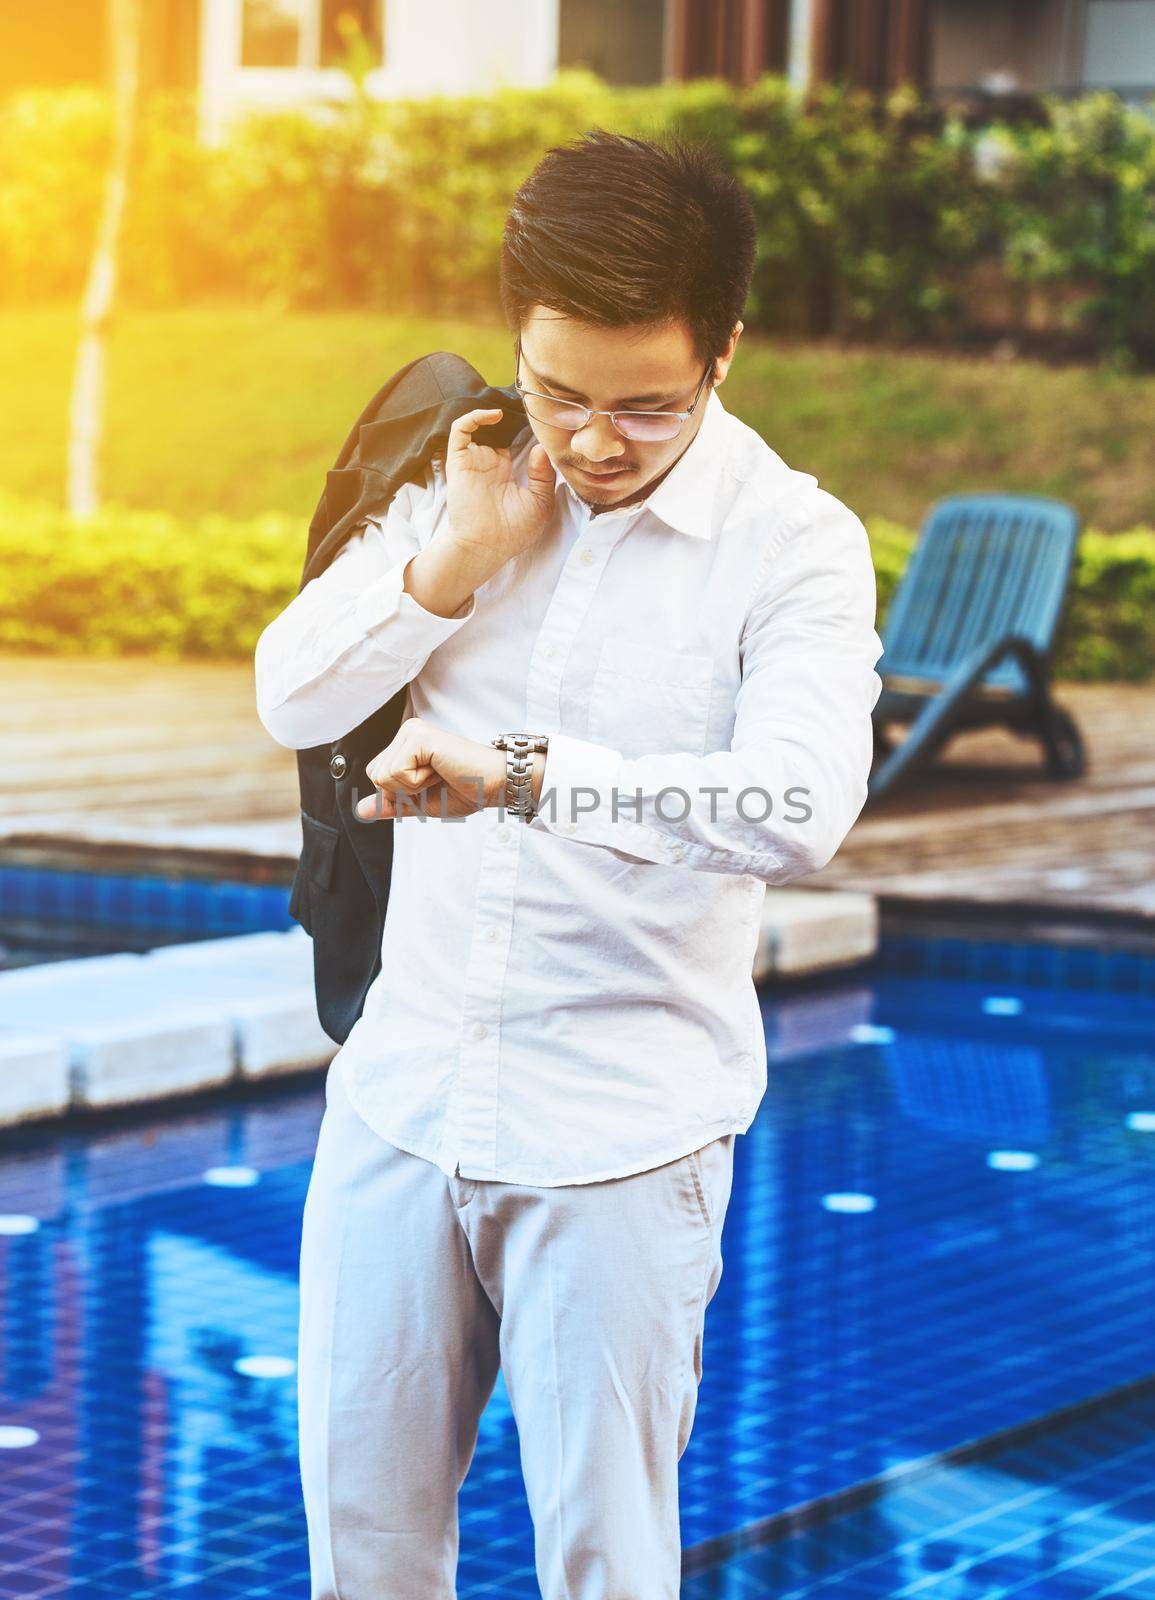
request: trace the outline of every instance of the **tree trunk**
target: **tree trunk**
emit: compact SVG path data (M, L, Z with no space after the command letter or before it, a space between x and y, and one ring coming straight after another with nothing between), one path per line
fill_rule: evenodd
M140 0L108 0L110 37L113 61L114 129L103 203L81 307L79 336L70 409L68 449L67 504L70 515L78 519L92 517L100 507L100 466L105 404L105 375L107 335L115 303L118 255L133 149L139 85L142 21Z

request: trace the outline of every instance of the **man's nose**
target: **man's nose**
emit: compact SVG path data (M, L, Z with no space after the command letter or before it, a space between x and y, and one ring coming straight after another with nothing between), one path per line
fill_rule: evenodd
M594 462L607 461L624 455L625 442L615 429L609 416L593 416L587 424L572 435L574 450L585 459Z

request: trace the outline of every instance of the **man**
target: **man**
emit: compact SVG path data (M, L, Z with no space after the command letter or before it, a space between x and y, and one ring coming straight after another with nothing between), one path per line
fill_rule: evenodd
M274 739L298 749L340 738L408 682L412 716L369 765L360 818L398 817L381 970L331 1070L302 1231L299 1383L301 1458L315 1600L440 1600L455 1593L458 1495L500 1364L515 1415L545 1600L666 1600L679 1592L678 1464L694 1419L706 1307L718 1286L735 1137L750 1126L767 1082L765 1045L751 969L765 888L817 871L834 853L865 802L878 678L874 573L862 522L724 408L717 394L735 354L754 257L754 221L743 191L704 153L594 131L548 153L518 192L504 232L500 285L532 435L511 455L473 437L497 412L462 415L423 485L403 485L381 521L361 529L263 632L255 653L259 714ZM532 761L491 743L506 734L529 734Z

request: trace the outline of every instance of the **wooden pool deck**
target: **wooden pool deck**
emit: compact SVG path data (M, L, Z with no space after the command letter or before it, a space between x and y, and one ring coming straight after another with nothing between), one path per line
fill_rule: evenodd
M0 730L0 859L114 863L149 853L170 866L237 870L288 881L300 844L295 756L270 740L255 715L250 664L61 659L7 653L0 660L5 715ZM1046 779L1037 745L998 732L960 735L935 770L904 782L864 812L834 861L807 886L869 891L887 908L919 913L996 911L1023 918L1074 920L1088 916L1155 933L1155 685L1061 684L1056 694L1078 719L1088 746L1088 770L1083 778L1062 783Z

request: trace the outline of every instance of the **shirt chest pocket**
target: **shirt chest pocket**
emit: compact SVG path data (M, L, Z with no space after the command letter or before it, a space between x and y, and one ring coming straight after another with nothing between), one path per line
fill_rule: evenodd
M714 671L713 655L688 653L612 637L603 642L592 682L588 724L589 738L630 756L667 751L705 753Z

